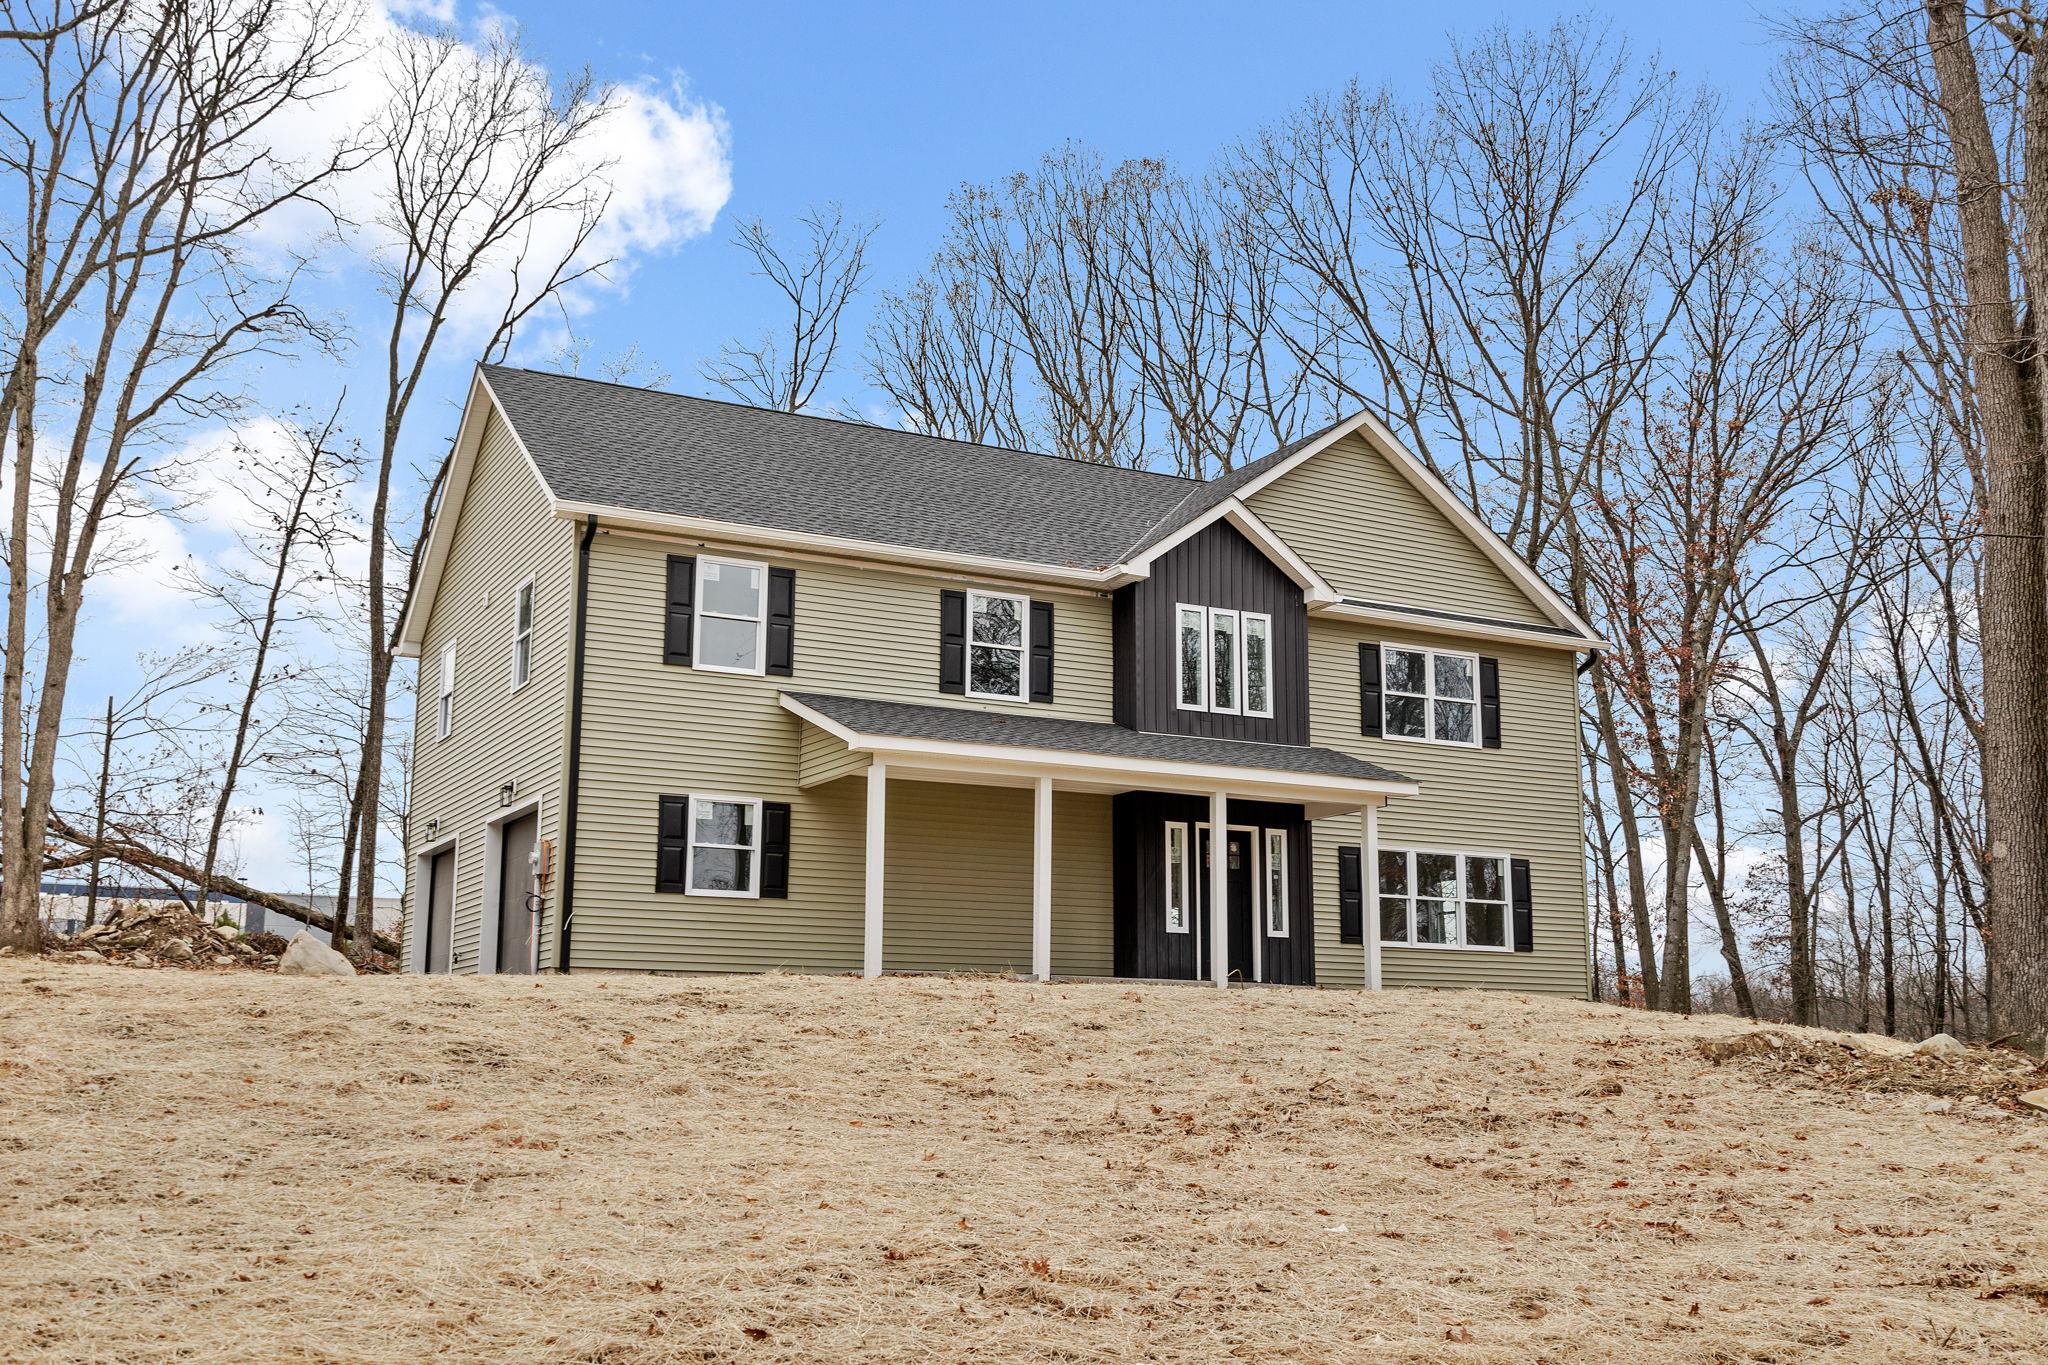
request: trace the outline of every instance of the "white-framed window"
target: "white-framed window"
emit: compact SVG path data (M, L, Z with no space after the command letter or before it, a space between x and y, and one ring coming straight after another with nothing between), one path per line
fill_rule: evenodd
M1270 615L1182 603L1176 606L1176 704L1181 709L1269 718L1273 715L1272 619Z
M1510 868L1507 855L1439 850L1382 849L1379 854L1377 895L1381 942L1388 944L1512 952L1512 927L1508 895Z
M1170 933L1189 933L1192 914L1192 859L1190 855L1190 831L1187 823L1172 822L1165 824L1166 930Z
M966 595L967 623L966 695L985 698L1023 701L1027 695L1030 606L1026 597L969 590Z
M531 577L520 584L515 593L513 615L511 674L511 689L515 691L524 686L530 679L534 607L535 582Z
M436 694L436 739L447 739L452 732L456 661L456 643L450 640L441 650L438 684Z
M689 808L686 883L688 894L752 898L758 895L762 802L758 799L691 795Z
M1207 710L1207 611L1202 607L1180 603L1177 608L1176 670L1177 704L1180 709Z
M766 564L698 556L696 571L693 656L697 669L757 675L765 672L766 599L768 572Z
M1287 892L1287 835L1285 829L1267 829L1264 833L1265 843L1263 869L1266 882L1266 931L1269 937L1287 937L1289 933L1289 910Z
M1390 738L1473 746L1480 744L1478 708L1479 659L1475 654L1390 645L1382 647L1383 733Z
M1243 632L1241 701L1244 715L1269 718L1273 716L1272 663L1271 651L1272 623L1270 615L1245 611L1242 615Z

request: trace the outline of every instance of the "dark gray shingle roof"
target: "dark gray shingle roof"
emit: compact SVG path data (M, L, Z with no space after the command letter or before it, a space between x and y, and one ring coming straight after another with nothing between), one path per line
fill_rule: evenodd
M1404 782L1411 780L1392 771L1328 748L1237 741L1141 732L1110 724L1023 713L1008 713L791 691L782 695L862 735L1047 749L1141 760L1206 764L1365 781Z
M553 493L564 500L1041 564L1100 570L1119 562L1206 484L1199 481L625 386L488 364L483 375Z

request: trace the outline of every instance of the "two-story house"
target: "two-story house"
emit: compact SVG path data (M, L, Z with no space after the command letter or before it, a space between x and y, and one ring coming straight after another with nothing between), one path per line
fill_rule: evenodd
M1375 419L1363 412L1215 480L1194 480L489 365L474 378L402 631L401 652L420 661L408 852L407 965L424 971L971 971L1363 986L1457 985L1585 994L1588 978L1575 665L1596 634Z

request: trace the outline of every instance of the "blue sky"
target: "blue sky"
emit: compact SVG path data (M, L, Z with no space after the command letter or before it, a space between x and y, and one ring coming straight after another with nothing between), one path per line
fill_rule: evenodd
M677 390L707 392L698 367L726 338L755 335L771 320L772 300L729 241L734 220L757 215L784 225L808 205L837 199L851 216L881 220L870 253L869 297L907 281L937 242L949 191L1021 169L1067 138L1088 142L1113 161L1145 154L1200 168L1228 143L1349 79L1416 92L1446 46L1450 23L1468 34L1495 22L1542 28L1561 12L1551 5L1189 4L629 3L625 0L480 5L439 0L381 0L376 21L443 13L467 33L495 19L519 27L534 58L560 74L588 65L600 81L638 91L643 107L715 120L723 129L722 164L679 171L661 146L705 146L671 129L671 142L641 138L622 160L641 187L630 199L666 221L633 237L617 285L588 295L578 323L595 363L632 347ZM133 683L136 652L201 639L213 627L169 585L166 567L187 553L214 560L232 553L236 490L223 478L184 525L148 528L150 558L111 576L88 605L70 704L74 728ZM1757 106L1774 57L1765 25L1748 5L1638 6L1610 13L1639 53L1659 53L1676 80L1718 87L1735 119ZM324 408L346 382L357 435L374 448L377 338L365 334L342 365L304 364L263 375L258 390L274 410L298 403ZM404 463L430 469L452 435L478 338L459 333L444 344L408 424ZM250 784L238 839L241 872L255 882L295 889L303 879L285 842L281 794ZM343 255L318 291L320 307L370 321L383 317L369 273ZM858 379L857 353L867 311L857 303L844 366L820 396L889 419ZM668 194L647 184L687 173L693 188ZM718 205L708 229L676 205ZM415 521L421 489L406 481L398 495ZM546 346L519 348L515 361L546 364ZM410 708L401 701L395 723L410 733Z
M963 181L984 181L1024 167L1066 138L1091 142L1113 160L1152 154L1200 166L1236 137L1283 115L1306 95L1353 79L1414 89L1444 49L1450 22L1469 33L1495 22L1541 28L1563 11L1551 4L1216 3L1035 3L1031 4L781 3L649 5L616 0L508 7L538 52L558 70L585 64L614 79L686 77L694 94L723 108L730 130L734 191L718 229L639 271L628 295L587 322L599 356L636 344L686 391L703 392L696 365L726 337L758 331L769 303L763 283L747 278L727 230L735 216L785 223L809 203L836 198L853 214L883 220L872 250L871 293L909 278L938 239L946 195ZM1708 3L1628 6L1605 10L1640 52L1660 54L1681 80L1712 83L1739 113L1764 83L1773 57L1764 26L1749 5ZM835 399L856 387L849 374L827 391Z

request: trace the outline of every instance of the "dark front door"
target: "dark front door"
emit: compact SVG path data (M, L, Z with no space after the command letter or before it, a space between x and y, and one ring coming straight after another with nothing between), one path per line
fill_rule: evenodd
M1229 977L1234 980L1252 979L1252 935L1255 921L1254 910L1255 884L1252 871L1252 833L1233 829L1226 836L1229 941L1227 963ZM1200 837L1201 848L1199 898L1203 947L1202 978L1214 978L1210 944L1213 921L1210 908L1211 869L1210 865L1211 843L1209 829L1203 828Z
M454 860L454 849L448 849L432 856L429 861L425 902L426 908L425 934L426 946L425 969L428 973L446 973L450 964Z
M533 941L536 880L532 856L536 849L538 812L531 812L506 823L502 830L497 972L529 975L533 970Z

